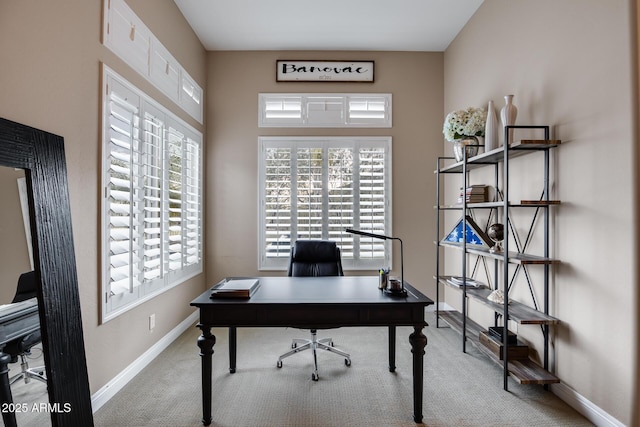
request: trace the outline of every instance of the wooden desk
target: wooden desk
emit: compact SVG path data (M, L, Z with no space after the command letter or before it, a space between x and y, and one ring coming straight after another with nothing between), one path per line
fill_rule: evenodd
M397 326L413 326L414 330L409 337L413 355L413 379L414 421L419 424L422 420L423 376L423 357L427 339L422 332L425 322L425 307L434 302L405 282L408 296L400 298L387 296L378 289L378 277L343 276L339 277L260 277L260 287L250 299L211 299L209 290L190 303L200 309L199 327L203 333L198 340L202 365L203 424L210 425L212 421L211 409L212 391L212 357L215 337L211 332L211 327L229 327L230 372L236 372L236 327L293 327L315 329L355 326L389 326L389 371L395 371L395 335Z
M12 304L8 304L0 307L0 405L4 407L13 403L8 374L9 371L8 366L12 357L2 351L6 343L25 336L38 330L40 326L38 311L38 304L36 298L32 298L24 301ZM7 427L17 426L15 412L2 410L3 423Z

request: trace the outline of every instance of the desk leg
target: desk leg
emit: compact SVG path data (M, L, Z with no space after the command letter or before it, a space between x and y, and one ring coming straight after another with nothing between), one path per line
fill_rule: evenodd
M422 333L423 325L414 325L414 332L409 337L413 355L413 384L414 406L414 421L421 424L423 416L422 412L423 398L423 361L425 352L424 350L427 344L427 337Z
M396 349L396 326L389 326L389 334L388 338L389 342L389 372L395 372L396 367L395 363Z
M213 347L216 341L215 337L211 332L211 327L199 323L198 326L201 330L202 334L198 339L197 345L200 349L201 362L202 366L202 388L203 410L203 416L202 423L207 426L211 424L212 420L211 410L212 400L212 363Z
M9 370L8 365L11 359L10 355L0 352L0 403L4 406L9 406L13 403L8 374ZM6 427L16 427L17 423L14 411L2 411L2 418Z
M230 366L229 370L232 374L236 372L236 365L237 333L237 327L229 327L229 366Z

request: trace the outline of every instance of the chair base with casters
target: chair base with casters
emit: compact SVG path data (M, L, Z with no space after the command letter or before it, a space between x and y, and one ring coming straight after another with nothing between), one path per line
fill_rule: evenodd
M31 379L35 379L45 383L46 385L47 381L45 374L45 367L43 366L38 367L34 368L30 368L27 359L26 353L20 353L21 365L21 372L10 378L9 383L13 384L22 379L24 379L24 383L29 383Z
M10 384L13 384L23 378L26 384L33 378L46 383L47 381L45 374L45 367L29 368L27 358L31 353L31 349L42 341L40 328L32 333L8 342L2 350L11 357L11 363L16 363L20 357L21 363L21 372L17 374L9 379ZM37 277L35 271L30 271L20 275L18 282L16 293L11 303L18 303L36 297L37 293Z
M335 276L344 276L340 251L335 241L317 240L298 240L292 245L287 276L302 277ZM311 377L315 381L319 380L317 358L317 349L323 349L344 357L346 366L351 366L350 355L334 347L331 338L317 340L317 330L311 329L311 340L303 339L294 339L291 346L292 350L280 356L277 362L277 367L281 368L283 359L299 352L310 349L312 350L314 365L314 370Z
M345 365L350 367L351 363L350 355L347 353L334 347L331 338L317 339L317 330L311 330L311 340L305 339L293 339L292 344L292 350L280 356L277 362L277 367L280 368L283 366L282 360L290 356L303 351L311 349L312 351L314 363L314 370L312 373L312 381L318 381L319 377L317 359L317 349L322 349L339 355L345 358ZM302 344L299 347L298 344Z

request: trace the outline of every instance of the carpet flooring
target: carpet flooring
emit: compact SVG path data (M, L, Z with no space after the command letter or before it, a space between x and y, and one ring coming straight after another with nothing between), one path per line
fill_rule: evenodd
M388 372L387 328L345 328L319 331L319 337L331 336L337 346L351 354L352 365L347 368L342 357L326 352L318 353L320 381L311 380L312 358L308 351L286 358L281 369L276 368L277 357L288 350L292 337L308 337L308 331L289 328L246 328L238 330L237 373L229 374L227 329L213 329L216 340L213 369L213 425L229 427L248 426L308 427L317 426L416 426L413 420L411 352L408 337L413 328L398 328L396 373ZM444 426L591 426L590 422L542 386L521 385L511 379L508 392L502 389L502 370L470 345L466 354L461 352L460 336L447 327L435 328L434 313L428 313L430 326L423 330L428 339L424 365L424 426ZM181 336L115 396L93 415L97 427L142 426L200 427L202 415L199 348L195 344L200 331L194 326Z

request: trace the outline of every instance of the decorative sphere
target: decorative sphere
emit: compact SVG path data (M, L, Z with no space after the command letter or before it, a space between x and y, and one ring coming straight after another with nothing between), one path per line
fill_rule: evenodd
M493 241L498 242L502 241L504 238L504 228L503 224L499 223L495 223L497 224L492 224L488 229L487 235L488 233L488 235Z

